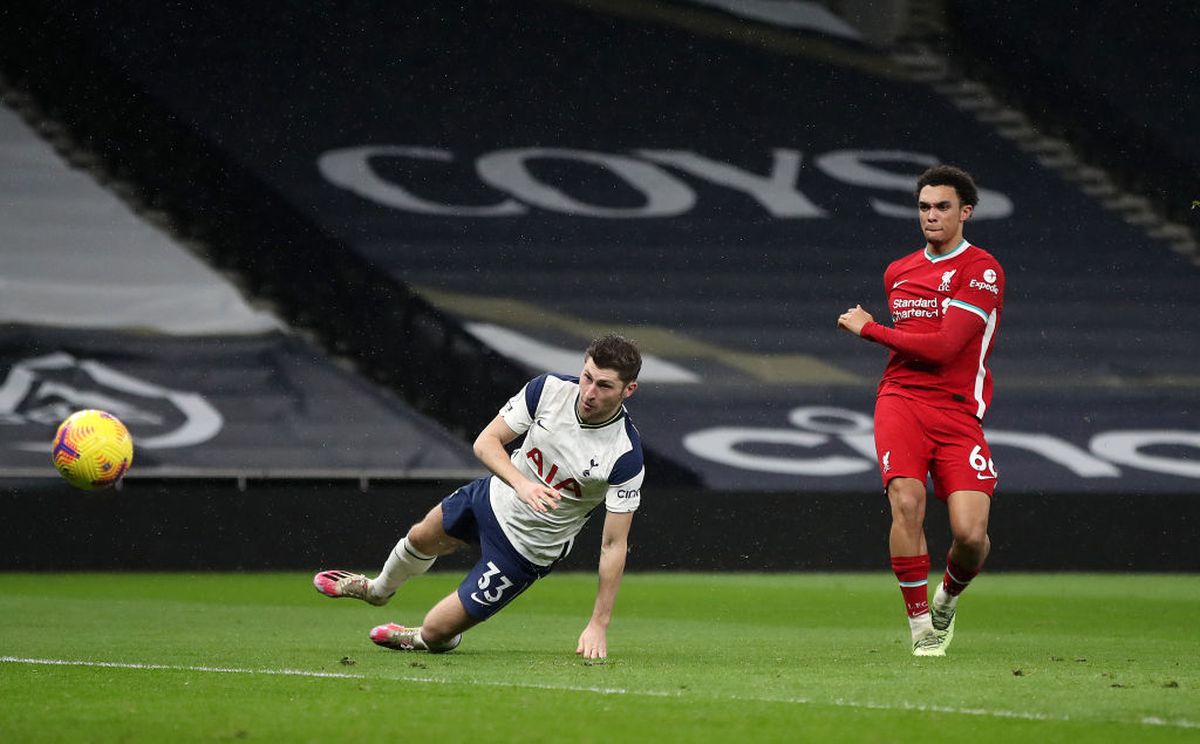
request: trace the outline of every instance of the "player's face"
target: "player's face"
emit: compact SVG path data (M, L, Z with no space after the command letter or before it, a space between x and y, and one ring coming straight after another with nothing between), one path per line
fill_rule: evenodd
M966 221L973 209L970 205L962 205L956 190L951 185L924 186L919 193L918 200L921 228L931 248L955 247L962 239L962 223Z
M637 386L637 381L623 383L616 370L598 368L589 355L580 374L579 395L577 406L577 414L584 423L601 423L611 418L617 413L625 399L632 395Z

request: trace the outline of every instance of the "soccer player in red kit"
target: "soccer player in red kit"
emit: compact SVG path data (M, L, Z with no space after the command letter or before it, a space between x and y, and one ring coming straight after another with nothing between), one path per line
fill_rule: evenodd
M979 198L972 176L955 166L933 166L919 177L916 190L921 228L927 242L924 248L892 262L883 275L893 327L882 325L858 304L838 317L838 327L892 350L878 390L874 420L877 456L892 515L889 544L892 565L906 605L915 656L943 656L953 637L956 605L961 592L980 571L989 552L988 517L998 475L980 424L992 398L992 376L986 364L993 348L1003 306L1004 272L994 256L963 239L963 228ZM953 540L946 558L946 571L930 606L927 585L930 562L924 529L927 475L932 481L936 498L946 501Z

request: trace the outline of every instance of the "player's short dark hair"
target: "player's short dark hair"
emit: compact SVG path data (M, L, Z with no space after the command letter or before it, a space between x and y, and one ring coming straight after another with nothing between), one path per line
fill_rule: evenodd
M592 341L585 352L593 361L598 368L615 370L623 382L628 383L636 380L640 372L642 361L640 353L633 341L616 334L607 334L596 338Z
M962 205L970 205L974 207L978 202L978 191L973 178L969 173L957 166L941 164L928 168L918 179L915 191L918 197L922 189L926 186L952 186L956 191Z

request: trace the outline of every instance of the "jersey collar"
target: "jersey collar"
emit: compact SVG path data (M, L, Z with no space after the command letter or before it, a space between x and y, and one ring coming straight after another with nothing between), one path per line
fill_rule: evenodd
M935 256L930 253L928 247L925 248L924 253L926 259L933 263L937 263L954 257L961 254L965 250L970 247L970 243L964 238L960 244L954 249L948 253L940 256Z
M603 422L594 424L585 422L579 417L578 410L578 393L573 408L576 420L580 427L586 429L598 429L608 426L622 418L628 413L623 404L618 411L609 419Z

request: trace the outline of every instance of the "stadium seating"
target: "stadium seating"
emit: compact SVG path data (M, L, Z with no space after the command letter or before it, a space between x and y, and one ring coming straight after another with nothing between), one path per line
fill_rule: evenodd
M73 410L102 407L122 419L135 432L137 477L186 476L220 478L319 476L329 478L467 476L480 471L465 444L382 389L372 387L295 334L273 314L249 307L236 288L160 229L142 220L89 173L73 169L11 109L0 105L0 362L0 411L6 442L0 450L0 474L57 479L46 452L57 424Z
M1005 482L1017 489L1192 489L1196 481L1177 472L1147 471L1137 449L1110 457L1092 446L1116 430L1190 432L1179 418L1196 400L1196 377L1180 346L1194 345L1195 330L1163 321L1194 305L1195 267L1114 214L929 87L909 81L885 58L847 40L840 56L802 34L790 48L721 40L664 22L549 2L520 7L489 5L469 13L435 3L399 15L355 7L184 12L129 3L97 4L86 25L67 13L31 12L22 39L25 82L36 88L63 47L47 40L68 33L89 62L106 87L138 103L138 129L109 130L121 142L164 127L174 136L129 159L145 180L139 159L186 155L187 194L161 177L150 185L184 213L298 323L312 325L459 432L478 426L521 379L568 359L597 330L616 327L642 340L667 377L647 380L633 407L648 446L677 466L671 473L721 489L861 489L873 468L857 419L868 414L883 352L832 331L834 317L850 303L881 311L880 275L889 260L920 245L909 192L914 174L935 161L958 161L977 173L985 193L966 235L1001 258L1008 272L1007 306L993 363L999 394L988 424L1011 442ZM104 110L73 71L55 82L78 122ZM1032 427L1081 459L1070 466L1019 446ZM399 355L386 339L398 325L409 330ZM817 408L833 409L837 423L812 423ZM1188 447L1186 437L1165 435L1166 446Z
M1200 222L1191 206L1200 196L1195 180L1200 168L1200 108L1190 104L1195 90L1194 73L1200 66L1200 51L1194 41L1200 34L1200 10L1192 3L1166 2L1151 8L1117 2L1094 3L1086 14L1064 4L1041 8L1037 14L1012 14L1007 3L992 1L950 3L952 34L948 35L957 56L972 74L992 82L1005 98L1037 114L1041 126L1069 140L1084 158L1116 172L1135 194L1152 200L1157 209L1200 234ZM1121 54L1113 54L1113 39L1119 39Z
M438 0L402 10L340 4L197 8L81 0L8 10L0 27L0 71L188 236L208 246L218 267L241 276L250 294L271 301L290 326L311 331L326 351L343 356L465 441L527 377L543 371L574 373L572 360L595 333L611 328L638 338L648 356L646 376L630 407L647 446L652 484L696 496L695 518L752 494L773 514L793 496L812 500L795 517L849 530L862 513L858 495L878 493L869 415L885 352L834 330L836 315L857 302L883 315L882 273L889 261L922 245L910 193L916 174L934 162L958 162L976 174L984 194L965 234L1002 260L1008 276L1005 312L993 361L998 393L986 424L1001 472L1001 492L1045 499L1047 526L1074 511L1054 493L1109 499L1096 514L1121 514L1126 493L1173 498L1196 492L1200 382L1191 359L1197 266L1139 224L1131 224L956 102L837 25L775 28L720 10L730 3L585 4L561 0L464 6Z

